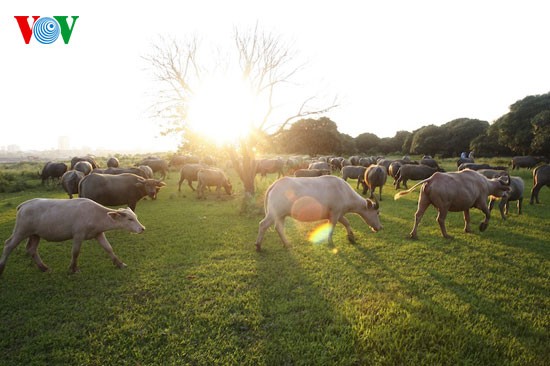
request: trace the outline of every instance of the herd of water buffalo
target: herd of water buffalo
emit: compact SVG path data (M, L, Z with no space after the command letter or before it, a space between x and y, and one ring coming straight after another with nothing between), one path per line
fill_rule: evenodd
M278 173L278 178L265 192L265 217L260 222L255 248L259 251L267 229L273 225L284 245L289 245L284 233L284 219L289 216L300 221L329 220L328 241L331 245L334 226L339 222L346 228L348 240L354 242L355 238L349 222L344 216L348 213L358 214L375 232L383 229L379 217L379 203L382 199L382 189L389 177L393 177L396 190L402 184L406 190L398 192L393 198L397 199L420 187L420 192L414 225L409 237L416 238L418 226L427 208L432 204L438 211L437 218L443 237L450 238L445 226L447 212L464 212L465 232L471 232L469 209L477 208L486 215L479 227L482 232L488 227L490 212L496 200L500 199L499 206L502 218L506 218L510 201L517 201L520 215L523 200L524 182L520 177L510 176L510 170L533 167L533 185L530 202L539 202L538 193L543 186L550 185L550 166L544 158L520 155L511 159L510 166L493 166L475 163L473 159L461 158L457 161L457 171L445 172L431 156L425 156L418 162L405 157L393 160L383 158L354 156L347 159L341 157L321 158L314 161L297 158L256 160L256 174ZM42 271L49 269L39 257L37 248L41 238L51 241L73 240L71 271L78 272L77 259L82 241L95 238L119 268L126 265L116 257L105 236L104 231L119 229L140 233L145 229L134 213L138 201L147 196L155 200L171 165L180 167L179 192L184 181L194 190L191 182L198 181L197 196L204 197L205 188L215 186L219 196L222 186L231 195L232 186L223 169L214 168L211 159L201 161L191 157L179 156L169 162L158 158L147 158L132 167L120 168L117 158L109 158L106 169L101 169L92 156L72 158L70 168L64 163L47 162L39 174L43 182L58 178L70 198L78 192L78 199L31 199L18 206L15 228L12 235L6 242L0 260L0 275L11 251L24 239L28 239L27 250ZM363 194L371 193L366 199L347 183L347 179L357 179L357 190L363 184ZM104 206L128 205L129 208L115 210ZM410 188L407 187L407 180L420 181ZM375 188L379 188L378 200L375 194ZM160 179L153 178L155 173L160 174ZM336 170L340 176L332 175Z

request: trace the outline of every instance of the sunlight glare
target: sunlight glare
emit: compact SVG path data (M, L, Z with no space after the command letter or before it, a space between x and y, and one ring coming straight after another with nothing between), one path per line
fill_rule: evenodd
M194 97L190 102L189 107L188 121L192 130L219 145L234 143L249 132L254 124L258 122L259 115L259 101L246 84L239 78L219 77L212 77L201 84Z

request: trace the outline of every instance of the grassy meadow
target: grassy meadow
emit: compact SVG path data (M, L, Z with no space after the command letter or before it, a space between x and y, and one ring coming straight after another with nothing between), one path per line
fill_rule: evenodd
M242 185L230 170L236 194L217 198L212 191L205 200L198 200L186 184L177 192L178 172L171 172L156 201L141 200L135 212L147 230L141 235L113 231L106 234L116 253L129 267L117 270L95 240L84 243L79 259L81 272L73 275L68 272L72 243L40 243L39 252L51 271L42 274L25 252L25 241L12 252L0 281L0 365L549 365L550 354L550 188L540 190L540 205L528 205L532 183L531 170L514 171L525 180L524 212L519 217L513 202L508 220L503 221L496 206L486 232L476 231L484 215L476 209L471 210L473 234L464 234L462 213L448 213L447 228L452 240L442 238L433 208L428 209L418 231L419 240L409 240L419 190L394 202L391 178L384 187L380 215L384 230L373 234L357 215L348 215L358 241L354 245L347 242L345 229L338 224L334 236L334 246L308 241L308 236L318 224L286 221L286 232L293 248L285 249L273 228L267 232L260 254L255 251L254 243L263 211L241 213ZM0 192L0 238L6 241L14 227L16 205L33 197L68 198L60 187L41 187L36 180L17 192ZM272 175L258 181L257 207L262 208L263 192L276 177ZM442 164L449 170L457 168L453 159Z

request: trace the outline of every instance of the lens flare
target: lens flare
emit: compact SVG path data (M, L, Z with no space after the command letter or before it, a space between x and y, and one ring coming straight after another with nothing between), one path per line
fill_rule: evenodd
M312 243L317 244L328 241L328 236L330 232L331 228L331 224L329 222L325 222L314 229L308 234L308 240Z

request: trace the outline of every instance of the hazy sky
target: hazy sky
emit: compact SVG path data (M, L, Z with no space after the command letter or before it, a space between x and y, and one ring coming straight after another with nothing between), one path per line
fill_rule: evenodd
M491 122L508 111L508 106L525 96L550 92L550 48L548 44L548 20L550 1L369 1L240 1L173 1L137 2L97 1L91 2L30 0L0 2L0 40L3 50L0 71L0 87L2 93L0 147L15 143L24 149L49 149L57 147L59 136L69 136L73 147L167 150L174 147L173 140L159 137L158 127L150 118L147 109L151 102L152 77L141 57L151 52L151 45L160 35L184 38L192 34L219 43L222 48L231 43L233 28L249 28L255 25L279 35L289 42L307 64L301 75L301 88L330 102L333 95L338 95L340 106L327 115L337 123L340 131L354 136L369 131L381 137L392 137L398 129L410 131L428 124L441 124L460 117L477 118ZM42 45L33 38L25 45L15 15L50 17L58 15L79 15L68 46L60 38L52 45Z

